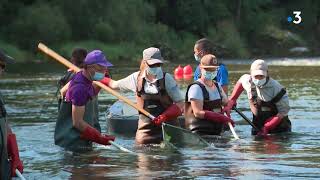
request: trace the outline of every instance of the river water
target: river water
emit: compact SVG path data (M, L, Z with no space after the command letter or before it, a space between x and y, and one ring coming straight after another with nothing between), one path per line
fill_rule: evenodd
M161 179L212 179L216 178L239 179L304 179L316 179L320 177L320 103L320 75L319 60L305 58L303 61L294 61L294 66L290 66L290 60L273 60L270 69L271 76L276 79L287 88L289 94L291 109L289 116L293 125L293 133L281 136L272 136L267 139L257 138L250 135L250 128L241 117L234 113L232 115L236 123L235 129L242 140L236 141L230 140L202 149L181 149L177 152L159 146L142 148L135 147L133 137L125 137L117 136L116 142L129 149L139 152L138 156L131 155L123 152L119 152L116 148L97 146L93 151L86 154L76 154L66 151L54 145L53 138L57 109L54 94L56 90L56 81L62 75L65 68L54 63L18 64L9 67L7 74L0 79L0 89L6 99L9 116L9 120L13 130L16 134L20 150L20 156L24 163L24 176L28 179L148 179L156 178ZM234 64L230 61L226 61L228 65L231 88L241 75L248 72L250 61L244 61L240 64ZM104 114L107 108L117 100L107 93L101 93L99 97L100 121L103 131L106 132L106 120ZM114 79L119 79L137 70L138 64L129 65L122 63L112 70ZM249 107L244 93L238 101L238 106L246 115L250 117ZM165 67L170 73L177 64L171 64ZM188 83L183 81L178 83L184 91ZM222 135L231 139L231 133L226 133Z

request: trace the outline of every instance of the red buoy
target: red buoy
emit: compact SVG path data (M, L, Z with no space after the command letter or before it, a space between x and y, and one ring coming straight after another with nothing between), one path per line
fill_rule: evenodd
M187 75L185 76L189 75L193 75L191 74L193 73L191 65L188 65L184 67L183 70L183 75Z
M183 77L183 68L179 65L176 69L175 67L174 73L175 79L182 79Z

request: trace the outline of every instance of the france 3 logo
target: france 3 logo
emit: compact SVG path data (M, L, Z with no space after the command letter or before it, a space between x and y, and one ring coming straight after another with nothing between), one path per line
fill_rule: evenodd
M300 24L302 22L301 11L293 11L294 19L290 16L287 17L287 20L289 23L293 22L295 24Z

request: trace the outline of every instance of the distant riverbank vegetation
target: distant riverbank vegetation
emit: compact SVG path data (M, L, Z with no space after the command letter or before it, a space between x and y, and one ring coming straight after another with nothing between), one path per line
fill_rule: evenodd
M68 58L73 47L84 47L90 50L99 48L105 52L112 61L137 60L141 57L142 49L152 46L160 47L167 60L178 60L193 59L193 43L198 39L204 37L211 39L214 43L215 54L221 58L242 58L288 56L316 56L320 54L320 1L310 0L303 1L299 0L286 1L278 0L156 0L110 0L106 1L98 0L49 0L45 1L33 0L1 0L0 5L0 48L4 50L19 61L31 61L41 57L36 48L38 42L42 42ZM287 16L295 16L291 13L297 10L301 11L302 22L297 25L287 21Z

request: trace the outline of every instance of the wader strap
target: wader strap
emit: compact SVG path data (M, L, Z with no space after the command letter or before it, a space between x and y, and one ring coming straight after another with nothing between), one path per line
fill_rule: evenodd
M278 102L279 100L280 102L280 99L286 94L286 90L287 89L283 88L281 90L270 102L274 104Z
M188 102L188 93L191 86L195 84L199 85L202 91L204 99L204 101L209 101L209 94L204 85L201 83L197 81L193 83L192 83L187 87L187 91L185 97L185 102Z

